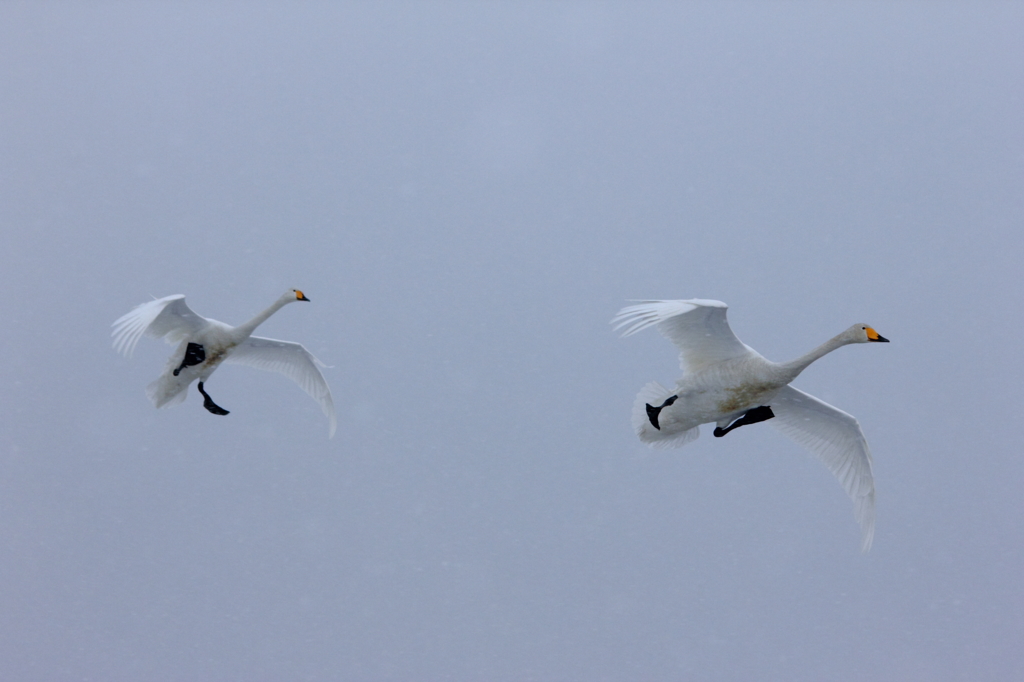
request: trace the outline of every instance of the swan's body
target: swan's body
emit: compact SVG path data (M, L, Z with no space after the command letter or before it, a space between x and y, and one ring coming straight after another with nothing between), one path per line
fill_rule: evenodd
M330 390L319 368L325 366L300 344L253 336L253 331L280 308L291 302L309 300L299 290L291 290L283 295L269 307L249 321L236 327L197 315L185 304L184 295L173 295L141 304L113 323L114 349L130 357L142 334L156 338L163 338L170 344L178 346L162 374L147 387L147 395L158 408L180 403L185 399L189 385L198 378L198 389L204 396L206 409L215 414L227 414L226 410L216 405L204 390L204 383L222 362L234 362L281 373L290 378L317 401L330 422L330 436L335 435L336 419Z
M870 450L856 418L788 385L813 362L837 348L852 343L887 341L866 324L857 324L792 362L774 364L740 341L731 331L726 318L727 305L715 300L694 299L669 301L646 301L622 309L612 321L625 337L653 325L678 346L683 374L672 391L652 381L639 392L634 405L632 422L639 439L655 447L679 447L699 437L699 424L716 423L715 436L722 436L738 426L766 421L820 458L838 479L855 504L855 516L862 529L862 550L870 549L874 530L874 488Z

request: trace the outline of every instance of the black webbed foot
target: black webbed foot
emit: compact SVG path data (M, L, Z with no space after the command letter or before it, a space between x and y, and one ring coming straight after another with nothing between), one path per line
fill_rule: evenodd
M769 406L759 406L749 410L726 428L716 427L713 432L714 437L722 437L732 430L741 426L762 422L775 417L774 413Z
M202 380L198 384L198 389L204 398L204 407L210 412L217 415L226 415L230 412L215 404L211 398L204 389Z
M178 376L181 370L186 367L201 364L206 359L204 346L190 342L187 345L185 354L180 366L173 371L173 376Z
M646 404L646 411L650 422L656 429L660 430L659 419L659 414L662 409L674 403L678 399L678 395L673 395L666 399L661 406L655 407L649 404Z

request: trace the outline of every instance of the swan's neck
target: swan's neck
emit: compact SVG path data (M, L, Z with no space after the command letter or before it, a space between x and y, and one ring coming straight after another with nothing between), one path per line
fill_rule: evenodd
M798 358L792 361L785 363L781 363L779 366L783 373L788 376L788 381L792 381L805 369L815 361L836 349L850 343L850 342L843 333L834 337L812 350Z
M270 306L247 322L234 328L234 334L239 337L237 342L245 341L254 331L257 327L267 320L267 319L290 301L288 297L282 297L276 301Z

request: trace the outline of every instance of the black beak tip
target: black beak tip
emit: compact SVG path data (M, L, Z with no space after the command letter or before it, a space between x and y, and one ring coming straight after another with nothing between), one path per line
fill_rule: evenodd
M888 339L883 337L879 335L875 340L875 341L888 343L889 341Z

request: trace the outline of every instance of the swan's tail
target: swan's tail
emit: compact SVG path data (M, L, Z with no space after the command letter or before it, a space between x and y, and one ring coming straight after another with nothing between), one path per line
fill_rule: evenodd
M185 351L186 344L183 342L167 362L164 372L147 386L146 393L156 408L166 407L178 404L184 401L187 395L187 390L190 384L197 377L188 366L176 376L172 373L180 363L180 359Z
M649 382L636 396L632 413L632 425L640 440L656 448L678 448L696 439L699 435L699 427L682 430L673 427L673 420L658 420L660 428L656 428L652 420L657 419L659 414L657 407L662 405L674 395L674 391L667 389L656 382ZM650 410L647 405L653 406Z
M176 377L167 371L148 385L146 391L147 395L156 408L160 408L175 405L184 401L186 397L188 388L191 381L180 375Z

